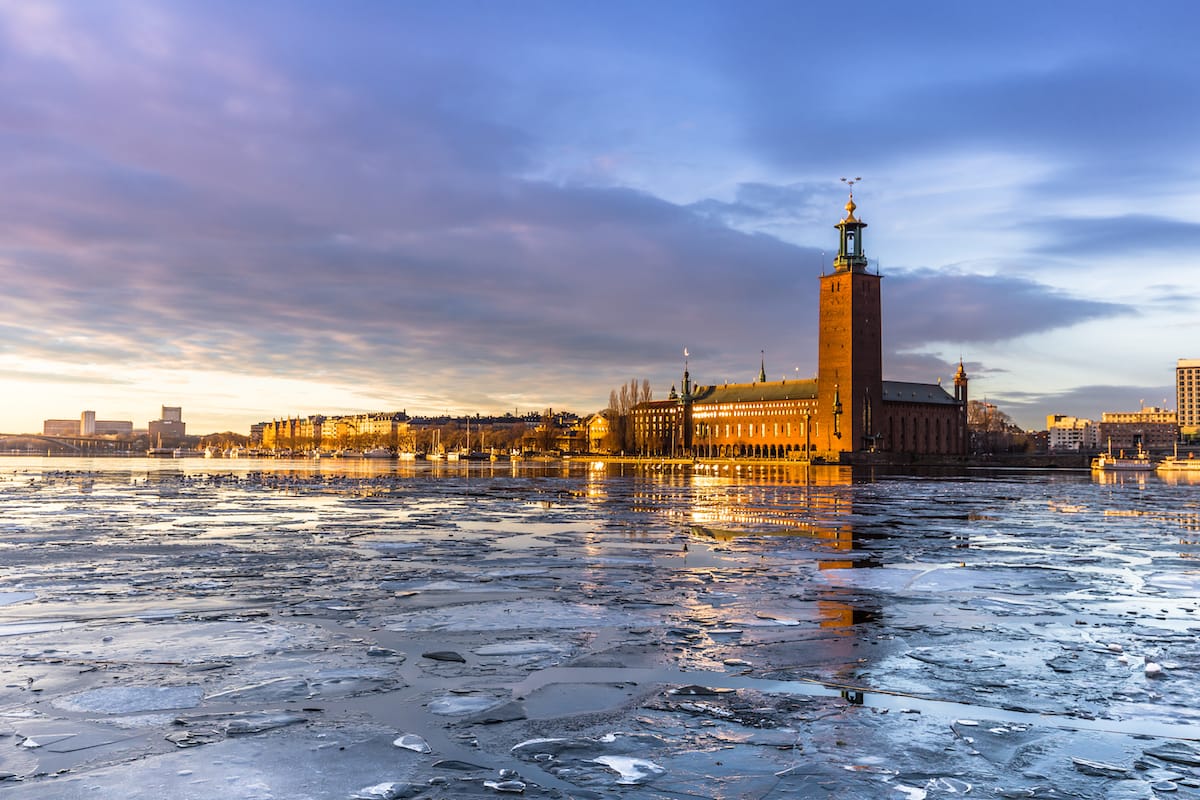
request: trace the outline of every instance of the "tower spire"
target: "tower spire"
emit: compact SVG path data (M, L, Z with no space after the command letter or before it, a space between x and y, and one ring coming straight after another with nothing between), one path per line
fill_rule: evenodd
M954 377L954 381L955 399L965 405L967 401L968 381L968 377L966 373L962 358L960 355L960 361Z
M766 383L765 362L765 351L760 350L760 372L758 376L758 383Z
M688 368L688 362L689 352L686 346L683 351L684 359L684 368L682 382L682 392L681 399L686 403L690 401L691 397L691 389L690 378Z
M850 179L844 177L840 180L849 186L849 198L845 206L846 217L835 225L840 231L839 250L834 262L835 271L848 271L859 272L866 271L868 262L863 248L862 231L868 225L853 215L857 207L853 198L853 186L862 180L861 176Z

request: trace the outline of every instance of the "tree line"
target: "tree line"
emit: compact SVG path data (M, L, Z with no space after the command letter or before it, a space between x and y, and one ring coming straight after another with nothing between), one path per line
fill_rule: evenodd
M654 398L649 380L633 378L629 382L610 392L609 404L605 413L609 422L609 430L602 443L608 452L634 453L638 451L640 443L636 441L635 428L633 422L632 409L640 403L649 402Z

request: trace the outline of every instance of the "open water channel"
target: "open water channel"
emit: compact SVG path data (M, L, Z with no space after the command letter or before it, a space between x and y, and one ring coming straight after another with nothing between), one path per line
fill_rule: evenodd
M1200 798L1200 484L1143 475L1097 478L1085 472L967 471L919 475L829 467L634 468L581 462L497 464L25 458L0 458L0 798L109 798L570 798Z

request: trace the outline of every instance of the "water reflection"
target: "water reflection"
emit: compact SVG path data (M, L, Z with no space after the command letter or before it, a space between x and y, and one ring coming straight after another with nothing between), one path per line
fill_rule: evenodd
M1101 485L1124 485L1143 486L1157 479L1156 473L1141 471L1113 471L1091 470L1092 481Z

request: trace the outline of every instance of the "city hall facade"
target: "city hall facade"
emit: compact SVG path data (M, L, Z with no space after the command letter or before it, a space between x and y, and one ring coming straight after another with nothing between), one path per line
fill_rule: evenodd
M866 454L921 455L965 455L967 447L967 376L960 360L951 395L940 383L932 384L883 380L880 275L869 272L863 244L864 222L856 218L852 193L839 223L839 249L831 272L820 277L818 368L816 379L767 381L763 363L756 382L710 385L693 384L685 364L681 391L672 390L670 399L643 403L632 409L635 440L641 453L712 458L746 457L846 463L875 457Z

